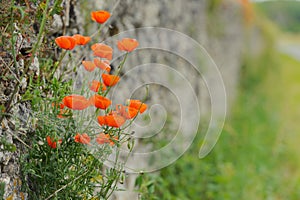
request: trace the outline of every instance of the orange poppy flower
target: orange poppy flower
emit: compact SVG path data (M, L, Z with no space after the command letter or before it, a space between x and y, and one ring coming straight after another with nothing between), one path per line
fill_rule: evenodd
M90 98L90 103L96 107L102 109L106 109L110 106L112 102L107 98L97 94L96 94L91 97Z
M134 108L138 110L139 110L140 113L143 113L147 108L147 104L143 103L139 100L135 100L131 99L132 100L129 100L128 106L132 108Z
M126 107L127 111L125 115L125 116L127 119L131 119L137 116L139 111L139 110L136 109L131 107L127 107L127 109Z
M113 142L118 140L118 137L116 136L112 138L111 138L109 134L108 134L101 133L97 136L96 141L98 144L102 144L109 143L110 146L112 146L116 143Z
M103 74L102 73L102 78L104 85L109 86L109 87L112 86L116 85L120 79L120 77L115 75Z
M113 115L99 116L98 117L98 121L101 126L105 125L118 128L123 125L126 121L126 120L123 116L114 114Z
M97 67L103 70L105 70L109 73L111 70L110 64L108 60L102 60L95 58L94 59L94 63L96 66Z
M57 147L57 143L54 141L53 140L50 136L47 136L46 138L48 145L49 146L54 149ZM61 144L62 142L61 138L59 141L58 139L58 143Z
M96 140L97 143L100 144L110 143L110 139L109 141L110 137L109 134L100 133L97 137Z
M116 106L116 110L119 114L127 119L131 119L135 117L139 112L139 110L132 107L126 106L124 106L120 104L119 104L117 105Z
M107 20L110 16L110 13L106 11L102 10L98 11L95 11L91 12L91 18L92 20L97 22L98 23L102 24L107 21Z
M90 71L88 72L92 72L96 67L97 66L93 63L95 62L89 61L82 61L82 65L84 66L85 70Z
M123 117L119 115L109 115L105 117L106 125L113 127L119 128L121 126L125 123L126 119Z
M134 50L139 44L137 40L135 39L129 38L126 38L122 39L123 40L117 42L117 46L119 50L124 51L130 52Z
M68 50L72 50L76 45L76 41L73 37L69 36L59 36L61 37L57 37L55 40L56 43L60 48Z
M86 109L89 105L90 107L90 103L89 100L88 100L83 96L74 94L72 95L71 95L64 97L62 101L63 101L64 105L71 109L76 110L81 110Z
M106 125L105 118L107 116L99 116L97 117L98 121L99 125L100 123L100 126Z
M99 81L95 80L93 80L89 85L90 90L95 91L93 92L98 92L101 87L102 92L103 91L105 91L107 89L105 85Z
M93 45L92 44L91 48L93 51L95 56L96 56L110 60L112 59L113 49L109 46L101 43L97 43Z
M76 44L79 45L86 45L91 39L91 38L87 36L83 36L79 34L76 34L72 36L76 41Z
M77 133L74 137L74 140L76 143L89 144L91 139L90 138L86 133L81 134Z

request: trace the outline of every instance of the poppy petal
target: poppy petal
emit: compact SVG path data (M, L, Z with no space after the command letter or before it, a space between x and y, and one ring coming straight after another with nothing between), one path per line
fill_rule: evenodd
M126 119L123 117L119 115L109 115L105 117L105 121L106 125L113 127L119 128L121 126L125 123Z
M105 58L109 60L113 59L112 58L113 50L110 46L100 43L96 43L91 46L91 48L93 51L95 56L97 56L101 58Z
M102 92L103 91L105 91L107 89L105 85L99 81L95 80L94 80L90 83L89 84L90 91L91 90L95 92L98 92L101 87Z
M77 133L74 137L74 140L76 143L89 144L91 139L90 138L86 133L81 134Z
M102 73L102 78L103 82L105 85L110 87L116 85L120 79L120 77L115 75L103 74Z
M77 45L86 45L91 39L91 38L87 36L83 36L79 34L76 34L72 36L75 40Z
M80 95L76 95L75 94L71 95L64 97L62 101L63 101L64 105L71 109L76 110L81 110L86 109L89 105L90 107L90 103L89 100L88 100L84 97Z
M107 11L102 10L98 11L95 11L91 12L91 18L92 20L97 22L98 23L102 24L105 23L110 16L110 13Z
M119 50L124 51L130 52L137 48L137 47L139 44L137 40L136 39L128 38L123 38L123 39L117 42L117 46Z
M98 122L101 126L106 125L105 122L105 116L99 116L97 117L98 121Z
M139 100L131 99L130 101L129 99L129 104L128 106L136 109L139 110L140 113L143 113L147 108L147 104L143 103Z
M47 136L46 138L48 145L49 146L54 149L57 147L56 143L54 140L53 142L50 136Z
M111 70L110 64L108 60L102 60L95 58L94 59L94 63L96 66L97 67L103 70L105 70L109 73Z
M55 40L56 43L60 48L68 50L72 50L76 45L76 41L73 37L69 36L59 36L61 37L57 37Z
M99 116L97 117L98 121L98 122L101 126L105 125L118 128L123 125L126 121L126 120L123 116L119 115L107 115L105 116Z
M92 72L96 67L97 66L93 63L95 62L89 61L82 61L82 65L84 66L85 70L90 71L88 72Z
M112 103L110 99L107 98L97 94L96 94L91 97L90 98L90 103L96 107L100 109L107 109L111 104Z
M101 133L97 136L96 141L99 145L100 144L110 143L110 139L109 141L110 136L107 134Z

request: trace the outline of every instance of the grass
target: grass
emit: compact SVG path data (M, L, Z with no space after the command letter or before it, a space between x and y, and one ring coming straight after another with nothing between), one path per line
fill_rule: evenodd
M282 54L280 56L282 63L282 69L280 75L281 79L281 83L279 88L282 93L280 100L281 104L281 124L278 137L278 142L282 149L282 157L281 164L280 168L283 182L283 186L287 184L290 186L285 188L287 193L292 195L290 199L299 199L300 195L300 184L299 180L300 176L299 168L300 164L299 151L299 145L300 138L299 134L300 128L299 128L297 119L299 119L300 113L299 105L300 93L297 89L300 83L300 68L299 70L300 62L287 55Z
M295 87L300 84L300 75L299 62L285 55L278 54L278 65L269 67L264 74L256 73L255 83L252 76L245 77L241 87L239 97L236 102L232 114L228 119L220 138L214 150L205 158L201 160L197 157L201 141L199 135L188 152L173 164L161 171L160 176L154 175L144 176L145 185L149 184L154 181L159 184L153 189L155 192L143 194L146 199L169 199L174 200L203 199L207 200L240 199L254 200L261 199L300 199L299 168L300 164L298 156L300 138L297 123L299 112L297 106L300 96ZM264 67L264 61L255 64L259 67Z

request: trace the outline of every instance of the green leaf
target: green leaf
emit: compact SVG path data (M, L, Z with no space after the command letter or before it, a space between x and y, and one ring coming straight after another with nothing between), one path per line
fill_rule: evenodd
M0 199L2 200L4 195L5 185L5 183L4 182L0 182Z
M143 182L143 176L138 176L135 182L135 186L137 187L141 187L141 186Z

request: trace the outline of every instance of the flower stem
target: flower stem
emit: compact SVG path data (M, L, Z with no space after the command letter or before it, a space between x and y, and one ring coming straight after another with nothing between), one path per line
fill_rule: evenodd
M36 41L34 48L33 46L32 54L30 59L30 63L32 63L34 57L40 45L40 43L44 33L44 30L47 18L48 18L48 8L50 0L46 0L45 7L43 12L43 16L39 31L37 42Z
M63 59L68 51L66 49L61 55L57 64L51 74L49 78L50 81L53 77L55 73L61 64Z
M121 63L119 64L117 73L116 74L117 77L120 73L123 67L128 56L128 51L125 55L125 56ZM107 95L111 88L112 87L108 87L105 93L104 92L104 97ZM113 83L115 81L115 77L112 81Z

